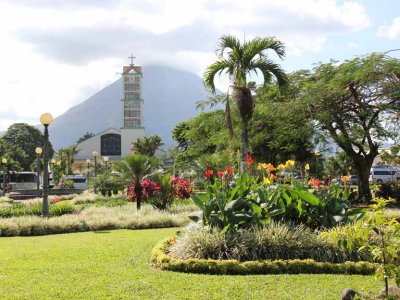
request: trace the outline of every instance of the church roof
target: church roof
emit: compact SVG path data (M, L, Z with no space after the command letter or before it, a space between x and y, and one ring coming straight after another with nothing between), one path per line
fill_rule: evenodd
M130 65L128 66L123 66L123 70L122 74L124 75L135 72L135 73L140 74L142 74L142 67L140 66Z

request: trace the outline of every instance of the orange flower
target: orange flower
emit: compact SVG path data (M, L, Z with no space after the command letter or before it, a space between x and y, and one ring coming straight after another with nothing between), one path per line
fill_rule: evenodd
M272 172L276 170L276 169L272 164L268 164L267 167L270 172Z
M348 176L341 176L341 180L343 183L347 183L350 179L350 177Z
M276 179L277 178L274 174L270 174L270 180L272 181Z

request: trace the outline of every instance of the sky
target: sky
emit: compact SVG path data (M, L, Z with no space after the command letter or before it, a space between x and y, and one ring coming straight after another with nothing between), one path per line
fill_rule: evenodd
M331 59L343 60L377 51L383 52L400 48L400 1L394 0L345 1L323 0L250 0L246 1L228 0L136 0L0 0L0 132L15 122L38 124L41 113L50 112L55 118L117 79L123 65L129 64L128 56L132 54L136 57L135 63L140 65L161 64L191 72L201 76L207 66L215 61L219 38L225 34L234 35L243 41L258 37L274 36L286 44L286 58L282 61L272 52L269 57L277 61L288 73L300 69L311 69L317 62L327 62ZM219 89L226 90L228 77L223 76L215 81ZM400 58L400 51L392 51L390 55Z

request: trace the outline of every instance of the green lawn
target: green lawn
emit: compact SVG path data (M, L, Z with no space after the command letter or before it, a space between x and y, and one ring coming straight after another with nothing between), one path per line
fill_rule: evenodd
M340 293L346 286L367 292L380 290L381 284L368 276L318 275L218 276L187 274L161 271L151 268L148 263L150 252L157 241L174 233L177 229L156 229L152 230L121 230L102 232L91 232L35 237L22 237L0 238L0 298L29 299L201 299L340 299Z

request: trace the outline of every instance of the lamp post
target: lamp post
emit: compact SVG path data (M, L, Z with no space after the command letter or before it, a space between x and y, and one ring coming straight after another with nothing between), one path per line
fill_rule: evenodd
M40 156L42 153L42 148L38 147L35 150L36 155L37 153L37 162L36 160L37 168L37 190L36 195L39 199L40 195L40 176L39 178L40 170L40 164L39 160Z
M89 182L90 172L90 159L86 159L87 167L87 182Z
M321 152L317 150L317 151L314 152L314 154L316 158L316 174L318 177L319 173L319 161L321 154Z
M105 169L107 170L109 158L110 157L106 156L102 159L104 159L105 165Z
M43 157L44 164L43 169L43 197L42 210L43 216L47 217L48 216L49 208L48 198L49 180L49 173L48 169L49 159L49 141L48 126L52 123L53 119L52 115L49 113L45 113L40 116L40 121L44 126L44 134Z
M96 179L97 175L97 159L98 153L97 151L93 151L92 154L92 155L94 158L94 176ZM94 184L94 192L96 195L96 187Z
M7 160L6 158L2 158L1 162L3 165L3 196L5 196L6 192L6 168Z

